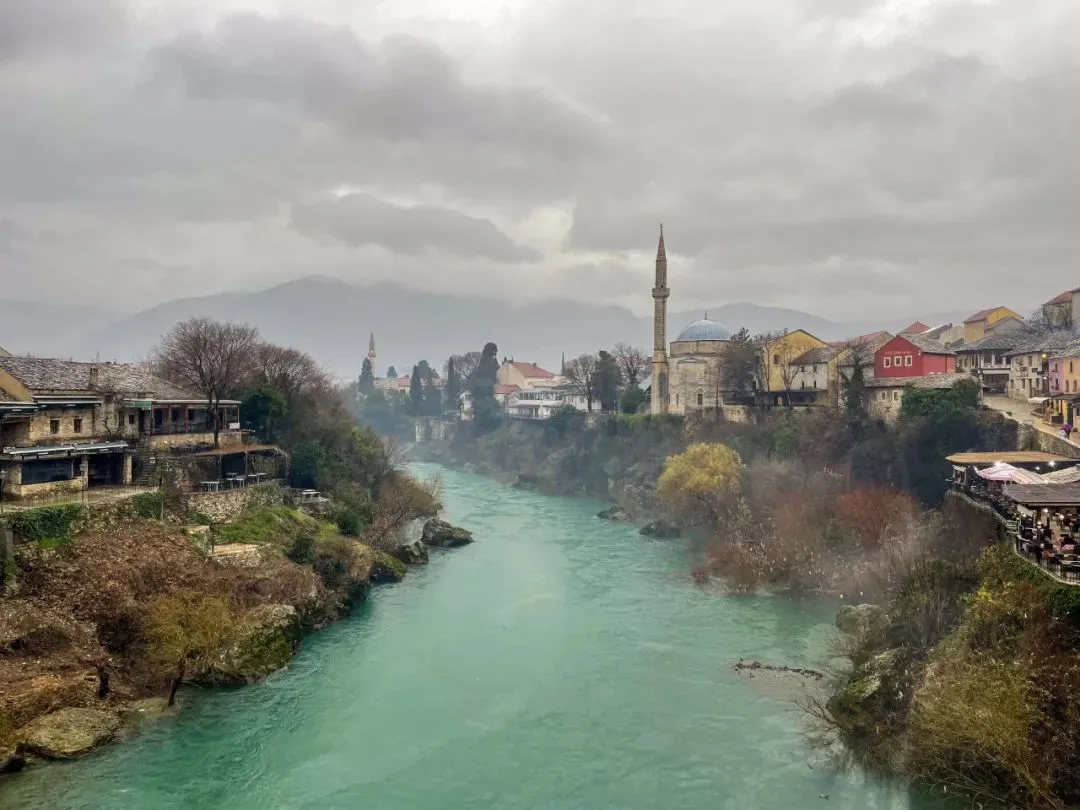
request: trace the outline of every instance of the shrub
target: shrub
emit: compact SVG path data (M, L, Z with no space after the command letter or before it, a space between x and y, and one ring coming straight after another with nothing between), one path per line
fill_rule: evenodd
M133 509L138 516L145 519L151 519L155 520L160 519L163 513L165 499L163 493L159 491L140 493L131 499Z
M69 504L31 509L14 513L8 518L8 522L15 536L27 541L36 542L51 539L69 542L74 535L76 525L86 517L86 511L83 506L76 504Z
M313 535L307 534L302 534L295 539L293 543L286 552L286 556L295 563L311 565L315 560L315 556L316 539Z
M695 518L715 522L728 504L732 495L737 495L741 486L742 463L739 454L722 444L701 442L690 445L684 452L668 458L657 486L657 496L667 505L677 511Z

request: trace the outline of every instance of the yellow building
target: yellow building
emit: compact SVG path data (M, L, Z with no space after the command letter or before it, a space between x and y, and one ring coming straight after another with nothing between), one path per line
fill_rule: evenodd
M802 385L800 377L802 367L795 362L812 350L829 348L829 344L802 329L797 329L762 342L761 350L761 367L763 371L759 395L767 394L770 404L781 405L804 404L814 404L818 398L815 390Z
M1023 318L1010 308L1002 306L979 311L964 321L964 343L970 344L982 339L992 332L1000 332L1023 328Z

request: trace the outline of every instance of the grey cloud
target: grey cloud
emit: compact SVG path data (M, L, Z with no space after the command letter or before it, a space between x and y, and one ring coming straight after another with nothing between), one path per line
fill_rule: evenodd
M887 16L884 3L849 0L673 0L662 9L650 0L559 0L535 5L512 38L492 45L461 26L430 25L441 43L307 20L301 0L278 0L285 16L228 15L201 31L139 29L118 5L0 2L0 220L13 222L16 284L101 300L131 266L183 267L185 291L250 286L312 272L404 279L419 286L503 295L569 288L591 299L649 307L647 287L658 222L665 222L673 275L685 303L748 299L829 313L854 306L885 312L980 294L1008 302L1022 273L1024 290L1075 286L1072 231L1080 205L1079 74L1067 34L1080 22L1080 6L1061 0L1033 0L1026 6L941 0L915 13ZM564 220L551 212L573 212L564 244L544 255L515 242L494 223L514 222L538 245L557 244ZM174 294L147 270L131 306ZM340 202L295 207L340 187L369 191ZM442 199L446 208L403 208L382 200ZM92 283L71 270L89 262L99 269ZM70 50L79 73L55 67ZM89 8L114 11L97 21L86 18ZM461 212L499 212L490 221Z
M354 247L367 244L377 244L393 252L410 255L431 251L464 257L474 257L506 262L536 261L541 255L535 250L515 244L489 220L472 217L458 211L427 205L405 207L393 205L366 194L351 194L331 202L293 207L292 221L297 230L309 235L327 235Z
M540 153L567 162L596 154L602 141L597 124L585 115L539 89L467 82L456 62L434 44L409 37L394 37L372 48L348 30L299 19L274 19L246 14L228 19L209 35L189 34L160 49L154 57L162 78L176 80L191 97L209 99L246 99L291 105L351 132L363 132L380 138L463 144L508 153Z
M99 44L120 34L127 23L126 7L118 0L7 0L0 4L0 63L30 55L50 54L72 48L79 49L92 44Z

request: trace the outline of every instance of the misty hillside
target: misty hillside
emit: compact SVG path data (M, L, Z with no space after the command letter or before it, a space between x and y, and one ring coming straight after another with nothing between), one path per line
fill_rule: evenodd
M143 358L176 321L195 315L243 321L256 325L266 339L307 351L331 371L343 375L356 374L366 353L369 333L375 331L380 375L391 363L401 371L423 357L440 366L448 354L480 349L486 341L495 340L502 354L556 368L563 351L569 357L624 341L651 348L651 319L640 318L620 307L569 301L549 301L515 305L491 299L436 295L387 283L364 287L314 276L251 293L234 293L176 300L109 323L101 313L65 310L44 304L14 306L16 317L0 320L0 345L14 352L122 360ZM794 310L740 303L708 308L709 316L734 330L744 325L752 332L784 328L803 328L827 341L881 328L898 329L914 317L886 323L840 324ZM683 326L703 316L704 309L669 313L669 340L674 339ZM13 307L0 304L0 315Z
M9 300L0 300L0 346L14 354L31 353L46 356L71 356L84 353L82 342L86 335L108 324L113 317L103 311L86 307L72 307L40 302Z

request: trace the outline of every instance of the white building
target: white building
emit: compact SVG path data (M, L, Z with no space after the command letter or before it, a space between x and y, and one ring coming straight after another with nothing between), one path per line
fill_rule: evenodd
M586 399L577 393L565 388L537 388L533 389L520 390L510 395L507 405L507 415L516 418L546 420L558 409L568 405L584 413L588 407Z

